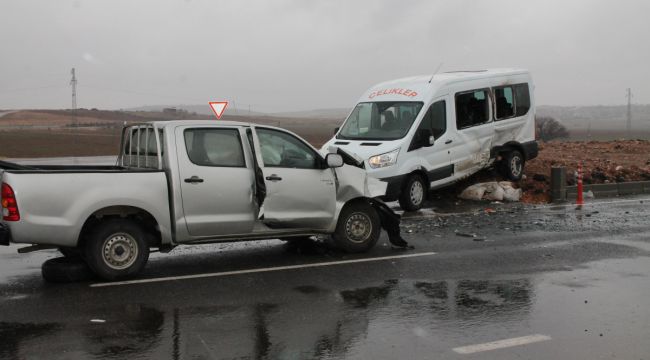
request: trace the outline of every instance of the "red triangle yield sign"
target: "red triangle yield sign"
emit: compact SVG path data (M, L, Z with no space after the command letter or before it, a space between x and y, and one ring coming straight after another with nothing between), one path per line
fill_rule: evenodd
M224 112L229 102L225 101L216 101L214 102L209 102L209 104L214 113L218 120L219 119L220 119Z

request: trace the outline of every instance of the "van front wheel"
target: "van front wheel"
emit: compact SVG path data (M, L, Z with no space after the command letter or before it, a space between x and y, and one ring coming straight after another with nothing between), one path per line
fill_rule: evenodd
M525 161L522 153L516 150L512 150L504 155L501 162L501 169L502 175L512 181L520 181L523 175L524 165Z
M422 208L425 199L428 191L428 186L422 176L414 174L407 178L402 188L399 198L399 203L402 209L406 211L416 211Z

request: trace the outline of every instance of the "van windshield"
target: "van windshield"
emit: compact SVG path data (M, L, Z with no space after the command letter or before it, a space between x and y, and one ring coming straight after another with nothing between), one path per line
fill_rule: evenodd
M423 102L364 102L358 104L347 119L337 137L338 139L365 140L394 140L404 137L409 130L423 106Z

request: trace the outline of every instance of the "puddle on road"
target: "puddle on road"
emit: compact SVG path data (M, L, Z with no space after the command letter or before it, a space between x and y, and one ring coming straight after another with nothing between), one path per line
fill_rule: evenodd
M650 265L650 259L643 258L600 261L573 271L539 274L534 276L488 279L392 279L362 288L331 288L310 284L282 288L273 294L262 291L257 294L235 288L212 298L180 294L175 304L156 306L140 304L85 308L56 322L45 320L26 323L0 322L0 358L37 358L52 354L65 354L70 358L95 358L136 357L159 358L252 358L263 359L286 358L379 358L422 357L454 358L451 347L538 333L548 334L555 340L542 354L518 353L528 358L583 358L611 354L629 358L641 354L649 335L647 301L650 291L646 270ZM91 323L94 318L106 319L105 323Z

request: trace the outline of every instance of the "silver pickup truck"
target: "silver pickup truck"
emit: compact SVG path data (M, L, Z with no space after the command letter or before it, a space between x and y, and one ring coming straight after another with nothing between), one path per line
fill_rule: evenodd
M186 120L149 123L125 127L122 134L121 149L115 166L43 166L29 167L8 163L0 164L2 219L0 223L0 244L19 243L33 244L32 249L57 248L66 256L80 256L96 275L106 280L130 278L144 268L151 248L166 252L180 244L197 244L277 238L288 240L330 233L335 245L348 252L361 252L369 249L377 242L382 225L393 239L399 235L399 218L374 197L385 194L386 184L368 177L363 169L348 165L354 158L341 152L323 155L295 134L279 128L234 122Z

